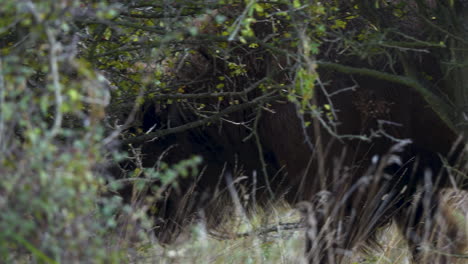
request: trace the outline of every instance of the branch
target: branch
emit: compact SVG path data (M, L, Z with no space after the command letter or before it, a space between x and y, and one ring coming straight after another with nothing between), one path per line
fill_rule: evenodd
M54 89L55 101L56 101L54 121L50 134L50 137L53 137L58 134L61 128L63 119L63 113L62 109L64 99L62 93L62 87L60 81L59 67L58 58L58 53L60 49L60 44L56 42L56 37L54 33L50 28L46 28L46 33L50 46L50 50L49 61L51 69L52 82Z
M224 92L204 93L194 94L196 93L180 94L182 93L170 94L161 94L150 97L152 101L159 101L172 99L173 100L196 99L204 99L224 97L225 98L241 97L246 95L257 88L259 84L267 79L266 77L252 84L246 89L242 91L236 92ZM131 96L124 98L124 102L120 103L116 103L108 108L110 112L119 111L126 111L129 109L133 109L138 97ZM270 89L281 89L286 88L285 86L275 85L268 88ZM142 96L144 97L151 92L147 92ZM177 86L170 86L169 89ZM133 102L128 103L126 102L132 100Z
M110 21L98 19L84 19L78 18L74 21L79 22L85 24L98 24L105 25L110 27L115 26L119 26L137 29L149 32L160 34L162 35L167 33L165 29L160 27L152 26L146 26L139 24L123 21Z
M264 235L268 233L281 231L290 230L296 230L301 229L305 227L304 223L300 222L295 222L291 223L280 223L276 225L258 230L254 231L237 234L237 237L245 237L255 235Z
M249 102L243 104L231 106L209 117L192 122L179 126L172 128L157 131L140 136L128 139L122 141L122 144L126 145L128 144L141 143L148 140L152 140L153 138L160 137L171 134L178 133L201 126L210 122L215 121L226 115L245 109L252 108L258 104L273 101L282 98L280 95L269 97L272 94L268 94L257 98Z
M219 36L207 35L200 34L194 37L189 38L189 32L182 32L183 36L182 35L181 39L171 38L159 40L154 40L150 42L142 43L136 43L135 42L136 46L131 46L121 47L105 52L95 55L95 57L101 57L118 54L119 53L128 52L148 48L155 48L159 47L163 44L167 43L185 45L189 44L196 45L203 45L212 44L215 42L223 42L227 41L227 38L223 36Z
M210 231L210 235L215 237L216 239L220 239L225 240L232 239L243 238L251 236L260 236L265 235L269 233L283 231L292 230L296 231L305 228L305 227L304 223L300 222L293 222L289 223L279 223L269 227L261 228L257 230L249 231L247 232L234 234L233 236L229 235L216 234Z
M178 14L167 14L163 12L153 12L155 11L148 12L144 12L134 13L130 12L120 12L120 16L124 16L136 18L147 19L155 19L174 18L181 17L194 16L198 14L198 13L193 11L187 12L182 12Z

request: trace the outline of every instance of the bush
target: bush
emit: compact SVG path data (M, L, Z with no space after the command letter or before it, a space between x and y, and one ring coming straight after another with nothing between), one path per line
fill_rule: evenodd
M79 7L78 0L68 5L53 0L36 2L2 0L0 27L1 52L0 61L0 211L0 257L3 263L11 263L22 259L42 263L97 263L119 259L119 253L106 250L106 235L116 225L112 217L121 206L120 201L115 198L102 196L101 192L108 182L97 168L105 161L104 129L102 121L109 94L104 78L90 69L77 53L77 42L69 24L70 10Z

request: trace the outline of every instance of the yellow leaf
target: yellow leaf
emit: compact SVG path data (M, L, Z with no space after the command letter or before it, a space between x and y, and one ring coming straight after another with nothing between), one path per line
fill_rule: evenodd
M76 91L78 90L72 89L68 91L68 94L70 98L72 101L76 101L78 100L80 96L78 92Z

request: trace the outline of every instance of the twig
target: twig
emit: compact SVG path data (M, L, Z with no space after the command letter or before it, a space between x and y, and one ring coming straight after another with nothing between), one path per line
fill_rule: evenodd
M261 164L263 174L265 179L265 183L268 191L272 199L274 199L274 193L270 185L270 182L267 170L267 165L265 161L264 156L263 150L259 135L258 134L258 124L261 117L262 111L262 107L259 107L258 109L256 118L254 124L253 132L252 132L255 138L255 140Z
M120 126L116 129L107 137L103 140L103 144L104 146L110 144L108 143L114 142L114 139L116 139L124 129L128 128L128 127L134 120L134 118L139 108L140 104L138 103L141 99L143 94L143 89L140 89L139 93L136 99L132 109L128 117L124 123L124 124Z
M62 106L63 105L62 88L60 82L60 78L58 70L58 64L57 53L59 49L59 44L57 44L54 34L52 33L52 29L48 28L46 30L47 37L50 45L50 58L49 56L53 84L56 104L55 109L54 123L50 133L50 137L54 137L60 130L62 123L63 119Z

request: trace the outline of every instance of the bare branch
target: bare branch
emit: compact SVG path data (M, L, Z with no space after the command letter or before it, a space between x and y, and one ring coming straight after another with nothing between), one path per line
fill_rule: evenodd
M219 234L219 233L210 232L210 235L218 239L226 240L230 239L243 238L251 236L261 236L265 235L269 233L283 231L297 231L301 230L305 228L305 226L303 222L292 222L290 223L280 223L267 227L256 230L246 232L242 233L234 234L234 236L228 235Z
M156 137L160 137L171 134L178 133L201 126L214 121L218 120L222 117L229 114L245 109L251 108L257 105L262 103L269 102L282 98L283 97L279 95L275 96L271 96L271 93L257 98L249 102L243 104L230 106L223 110L218 113L206 118L192 122L176 127L163 130L160 130L143 135L121 141L125 145L130 144L141 143L145 141L150 140Z

